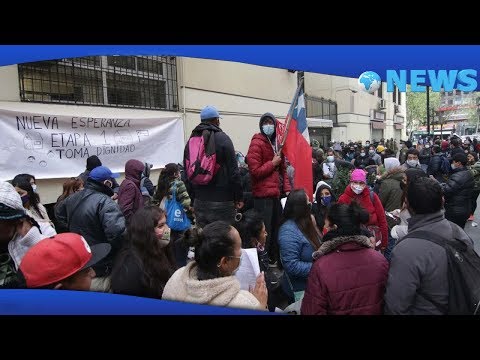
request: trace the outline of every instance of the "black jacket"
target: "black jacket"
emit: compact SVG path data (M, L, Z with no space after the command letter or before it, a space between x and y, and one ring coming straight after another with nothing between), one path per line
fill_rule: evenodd
M449 215L469 217L471 210L471 198L474 185L474 180L470 171L467 168L463 167L453 170L447 182L443 184L441 184L444 192L445 200L445 206L444 204L447 220Z
M237 160L233 144L229 136L224 133L218 126L206 123L200 123L192 132L192 136L200 136L204 130L209 130L215 132L215 137L216 161L221 167L208 185L199 185L193 184L187 185L187 188L192 187L195 199L206 201L218 202L235 201L243 201L243 194ZM188 141L184 151L184 168L186 165L186 159L188 155Z
M125 219L117 203L111 199L113 191L101 183L88 179L85 185L84 190L71 195L57 205L55 209L55 215L58 222L72 232L81 234L90 246L100 243L110 243L112 249L108 256L94 266L93 267L98 277L104 276L108 274L112 265L112 260L116 253L122 246L123 235L125 231Z
M442 157L445 154L439 153L434 155L430 158L430 161L427 170L427 174L428 176L432 175L440 182L445 182L441 168L442 162Z

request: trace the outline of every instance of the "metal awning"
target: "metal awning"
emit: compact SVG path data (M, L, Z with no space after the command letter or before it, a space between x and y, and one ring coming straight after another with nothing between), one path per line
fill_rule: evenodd
M307 125L308 127L327 128L332 128L333 126L333 121L328 119L314 118L307 118Z
M372 128L375 129L384 129L386 128L386 124L384 122L372 121L371 122Z

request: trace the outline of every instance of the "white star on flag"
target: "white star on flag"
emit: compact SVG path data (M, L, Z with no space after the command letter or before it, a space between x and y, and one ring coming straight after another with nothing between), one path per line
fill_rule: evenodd
M298 97L297 106L295 107L296 111L296 115L298 116L302 109L305 109L305 104L304 93L303 93Z

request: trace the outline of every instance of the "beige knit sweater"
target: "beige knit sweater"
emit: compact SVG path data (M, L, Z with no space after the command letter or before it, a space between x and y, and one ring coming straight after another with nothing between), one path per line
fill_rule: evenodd
M221 277L215 279L203 280L198 280L197 275L197 264L193 261L183 267L177 270L168 281L164 289L162 299L176 301L227 307L238 308L262 310L259 302L250 292L240 289L240 284L235 276Z

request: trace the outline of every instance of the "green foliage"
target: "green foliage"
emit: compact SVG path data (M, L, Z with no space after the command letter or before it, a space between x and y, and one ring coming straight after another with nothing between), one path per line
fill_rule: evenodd
M426 92L410 92L410 87L409 85L406 94L406 107L407 125L407 129L412 129L422 125L426 125L427 113L427 107ZM430 88L429 96L430 108L430 112L432 111L431 109L437 110L440 106L440 92L432 92Z
M332 189L337 198L344 192L346 188L350 181L350 170L348 167L342 166L338 168L332 181Z

